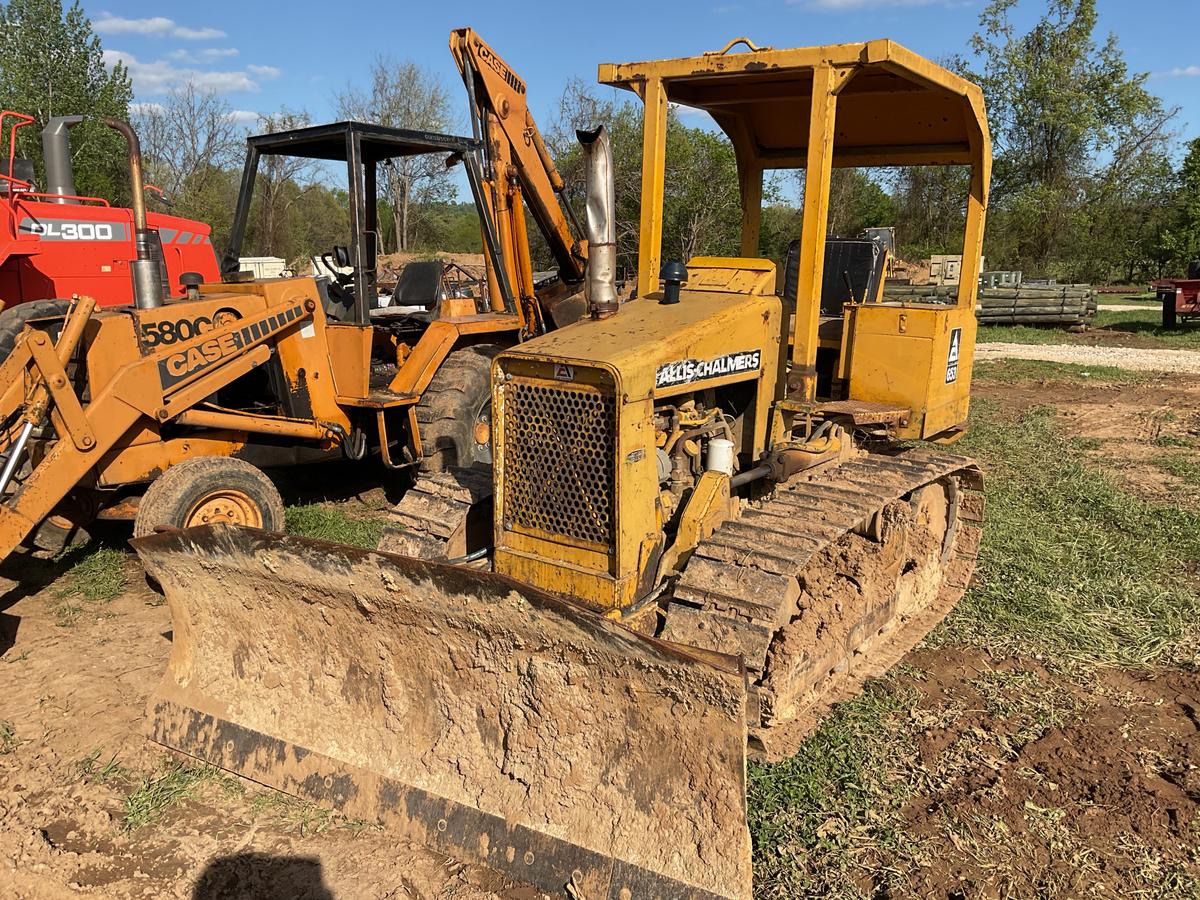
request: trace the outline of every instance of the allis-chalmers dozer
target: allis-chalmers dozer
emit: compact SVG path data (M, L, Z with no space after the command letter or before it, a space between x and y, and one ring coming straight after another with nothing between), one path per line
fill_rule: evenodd
M990 167L989 141L980 89L888 40L801 49L722 51L684 59L600 66L600 81L634 91L645 104L637 297L616 307L600 266L589 270L589 317L499 353L492 368L494 510L486 570L225 526L154 535L134 542L148 570L164 587L174 623L170 667L149 709L153 739L243 775L396 829L402 834L570 897L749 897L752 855L745 813L746 749L772 759L789 753L830 707L893 664L957 603L972 573L982 514L981 475L971 460L904 441L948 442L963 432L975 334L974 309ZM961 165L970 167L961 284L947 304L882 301L876 292L834 302L825 270L837 262L825 237L833 166ZM736 149L743 204L741 256L661 263L667 116L670 101L709 112ZM763 171L781 166L806 169L804 222L794 280L778 290L775 264L757 257ZM594 250L612 236L612 182L603 148L590 161L588 215Z

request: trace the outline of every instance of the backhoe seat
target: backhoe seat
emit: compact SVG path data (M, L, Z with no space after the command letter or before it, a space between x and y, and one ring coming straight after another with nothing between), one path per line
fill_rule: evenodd
M442 289L443 264L441 260L413 261L406 265L400 275L388 306L434 308L441 299Z

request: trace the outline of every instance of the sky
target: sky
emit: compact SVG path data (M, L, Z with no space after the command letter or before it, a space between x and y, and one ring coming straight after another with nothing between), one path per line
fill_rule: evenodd
M259 114L287 107L306 111L315 123L335 118L337 93L350 84L365 85L369 64L378 54L412 60L440 76L458 102L458 131L466 131L465 95L447 45L450 29L470 25L528 82L530 107L545 129L551 123L562 88L572 76L595 82L597 64L694 55L721 47L731 38L744 34L760 45L788 47L889 37L935 60L965 52L984 0L609 0L602 2L512 3L342 0L334 4L298 0L285 4L215 0L200 4L167 4L137 0L84 0L83 5L110 59L122 59L132 73L136 102L151 104L187 81L223 94L239 119L252 128ZM1115 32L1132 70L1151 74L1147 86L1180 112L1174 127L1184 139L1200 136L1200 0L1099 0L1100 35ZM1044 0L1020 0L1016 24L1030 25L1044 8Z

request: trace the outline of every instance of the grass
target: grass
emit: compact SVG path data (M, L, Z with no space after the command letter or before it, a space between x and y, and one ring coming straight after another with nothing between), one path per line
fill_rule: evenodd
M16 749L20 745L21 740L17 735L12 722L7 720L0 720L0 755L6 755Z
M195 796L206 783L232 781L231 777L215 767L204 765L191 765L172 761L162 770L149 778L142 778L136 788L125 798L123 830L130 832L155 822L169 808Z
M910 674L899 668L838 708L790 760L749 767L749 820L754 847L756 897L833 897L906 896L908 875L931 863L919 837L907 833L902 812L910 798L935 797L985 765L1013 760L1021 747L1052 728L1087 719L1097 666L1200 665L1200 594L1189 568L1200 555L1200 514L1143 501L1129 494L1085 455L1086 443L1064 433L1050 408L1010 409L977 397L972 404L972 429L959 448L979 458L987 470L987 519L977 581L949 622L928 639L931 645L980 645L997 656L1039 657L1056 676L1048 679L1027 671L986 671L969 681L980 700L972 710L959 698L916 704ZM1058 877L1032 860L1035 848L989 816L957 818L943 809L937 831L997 879ZM1025 814L1035 837L1075 861L1068 871L1089 872L1096 864L1087 840L1064 820L1062 810L1033 808ZM1125 876L1139 896L1200 896L1194 874L1152 861ZM959 732L931 761L916 754L916 735L946 729ZM1012 887L1048 897L1066 889L1017 880ZM1052 370L1004 367L998 378L1041 377ZM983 727L961 725L968 715L982 716ZM1064 377L1083 377L1069 366Z
M54 593L60 598L77 597L86 601L108 601L120 595L126 584L125 570L126 554L117 548L101 547L84 556L65 573L63 582Z
M1154 461L1156 466L1168 473L1180 479L1190 486L1200 488L1200 455L1194 452L1176 452L1158 456ZM1160 445L1175 447L1192 447L1194 443L1185 438L1179 437L1172 441L1163 441L1159 439Z
M75 772L81 779L85 779L98 784L103 784L113 781L127 781L132 777L130 772L117 763L117 758L115 754L106 762L100 763L102 752L101 748L96 748L87 756L75 763Z
M121 594L126 585L125 567L126 554L114 547L102 547L84 551L69 551L72 555L83 552L82 558L68 569L51 595L58 601L51 609L57 627L72 628L86 609L86 604L110 601Z
M887 681L872 682L862 694L842 705L803 745L795 757L770 765L752 764L749 772L748 795L749 823L755 848L755 889L758 896L790 897L804 895L834 898L862 896L853 880L858 860L866 850L904 856L912 855L908 840L896 824L897 813L912 786L896 779L897 761L914 754L911 732L897 720L910 698Z
M380 515L352 516L339 506L315 503L289 507L286 511L286 529L288 533L340 543L348 544L366 549L375 549L387 523L386 517Z
M1184 660L1195 664L1197 623L1200 619L1200 596L1188 572L1191 562L1200 557L1200 513L1147 502L1123 491L1110 476L1084 457L1084 443L1061 432L1052 409L1044 407L1007 412L984 399L973 403L973 428L959 448L980 458L988 471L988 511L977 581L949 623L946 638L986 647L994 653L1036 652L1052 660L1137 667Z
M322 833L330 828L348 824L354 826L361 823L352 823L332 810L307 801L295 796L275 791L266 791L256 795L251 799L250 808L255 817L297 832L302 836Z
M973 375L976 379L1004 383L1014 383L1026 381L1051 381L1074 384L1105 382L1109 384L1126 385L1142 384L1155 378L1155 374L1101 365L1086 365L1022 359L981 360L975 364Z

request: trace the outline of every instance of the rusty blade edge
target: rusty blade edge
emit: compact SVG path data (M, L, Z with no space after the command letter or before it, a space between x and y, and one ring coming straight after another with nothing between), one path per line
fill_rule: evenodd
M661 874L551 836L435 794L359 768L237 724L170 701L151 698L148 736L159 744L262 784L334 809L353 819L375 820L440 853L483 865L549 892L561 893L573 882L593 889L583 894L593 900L595 887L614 900L624 895L639 898L688 898L692 900L725 900L742 896L741 885L728 894L714 894Z

